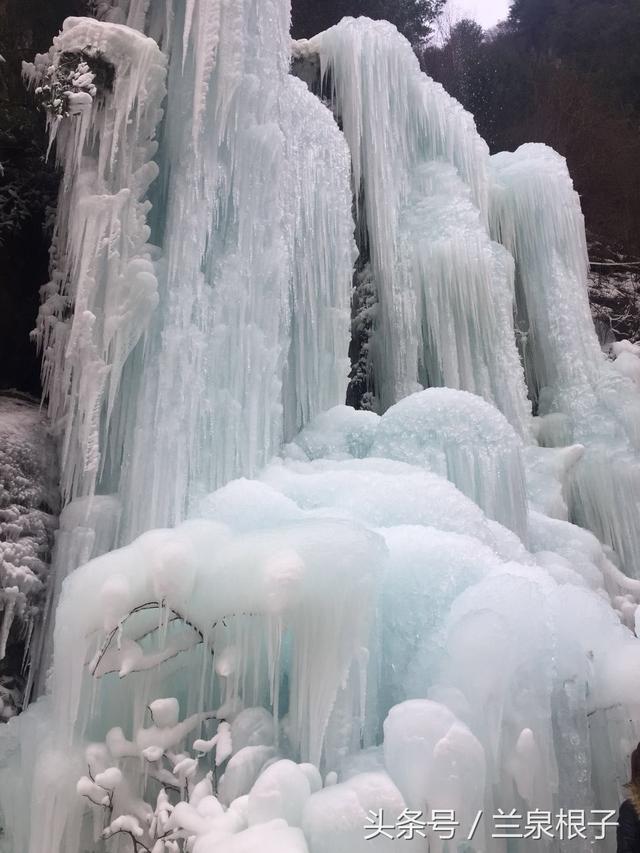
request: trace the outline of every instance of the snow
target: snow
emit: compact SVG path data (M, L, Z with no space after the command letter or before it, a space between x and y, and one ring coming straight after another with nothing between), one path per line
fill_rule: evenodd
M409 45L386 23L350 19L293 50L320 69L331 110L289 74L288 2L125 0L99 10L102 20L70 19L50 52L29 71L35 82L66 52L79 52L89 41L114 68L114 90L100 92L82 69L70 112L51 126L65 179L53 257L53 281L44 288L39 328L50 413L62 448L64 508L56 547L51 666L45 696L0 730L0 799L8 853L78 853L101 846L114 853L133 837L151 853L349 853L397 849L401 840L367 833L380 809L392 825L413 810L453 810L464 833L479 812L609 808L619 794L630 749L640 737L638 533L640 402L634 378L638 345L621 343L602 353L588 312L586 243L579 204L561 157L539 145L491 158L469 115L420 71ZM351 288L356 287L357 377L367 411L346 408ZM497 850L485 820L469 849ZM360 257L354 280L353 196ZM402 849L425 849L426 839L402 838ZM445 851L444 839L430 833L429 850ZM2 584L7 602L19 601L12 585Z
M37 655L39 642L37 634L46 605L50 558L59 507L55 448L46 421L37 405L18 396L0 396L0 663L8 654L10 643L22 658L17 667L9 660L0 670L0 720L6 720L15 713L20 704L24 687L22 676L29 666L32 640Z

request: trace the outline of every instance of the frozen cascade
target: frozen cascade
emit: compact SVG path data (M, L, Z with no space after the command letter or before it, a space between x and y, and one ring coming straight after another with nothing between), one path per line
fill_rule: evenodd
M158 301L158 250L150 244L148 188L157 176L155 131L162 114L166 60L155 41L128 27L103 25L89 18L69 18L48 54L38 55L34 64L24 64L25 77L38 93L48 86L59 98L58 108L48 112L50 138L63 171L52 250L51 281L43 287L35 339L43 355L42 376L51 421L60 436L61 492L76 523L64 526L57 539L51 568L55 582L49 591L48 614L55 612L61 580L82 562L101 551L86 547L87 537L107 550L117 543L113 508L104 513L105 500L111 507L116 498L101 498L94 508L93 496L104 471L109 446L116 443L122 417L121 381L126 364L140 342L142 346ZM113 72L113 79L99 92L90 64L85 70L84 81L76 74L69 83L65 79L66 64L73 57L99 63ZM45 652L37 680L41 688L49 656ZM51 639L52 624L44 628L44 637Z
M296 47L299 55L319 55L321 70L351 150L354 185L361 201L358 207L358 228L365 234L379 300L370 352L378 409L382 411L419 387L443 385L476 393L499 407L522 436L528 434L530 411L513 335L513 259L488 233L489 152L470 115L437 84L420 72L417 58L408 43L388 23L346 18L341 24Z
M149 853L354 853L425 849L424 838L366 838L378 809L393 827L412 809L453 809L465 839L480 808L486 815L466 849L477 853L613 851L613 834L594 846L594 828L572 842L492 839L492 813L616 808L630 751L640 736L640 642L636 637L640 582L623 574L614 561L634 555L635 520L618 509L630 494L616 468L633 461L635 389L601 357L586 311L581 213L560 159L540 146L491 159L469 116L419 69L410 48L389 24L349 20L293 50L319 58L344 135L326 107L290 74L287 0L122 0L97 4L101 21L70 19L53 49L29 71L36 85L52 80L63 55L79 53L113 66L113 84L100 91L92 77L72 78L68 113L51 126L68 187L59 214L53 269L39 324L51 410L63 449L66 498L57 545L56 618L48 693L0 730L0 849L5 853L129 853L134 842ZM346 408L349 299L354 261L351 179L357 191L356 224L375 292L372 366L378 413ZM531 324L523 371L511 317L517 288L518 314ZM611 491L598 502L590 484L600 466ZM431 831L430 850L443 853L452 847ZM523 375L540 416L532 419Z
M346 347L353 248L348 149L329 112L288 71L288 13L274 2L268 30L259 26L250 6L228 9L207 29L212 6L204 1L194 6L193 20L163 32L172 36L168 108L159 152L153 137L162 114L166 59L154 41L126 25L71 18L49 54L27 70L34 85L41 85L69 53L88 52L115 67L113 91L70 93L70 117L53 120L51 131L65 174L56 236L52 283L46 286L36 337L44 353L43 372L52 422L61 424L65 497L72 502L93 495L112 495L121 503L120 526L112 525L113 513L96 515L107 526L94 540L111 548L150 528L184 519L189 502L239 473L253 473L313 415L341 401L349 368ZM83 550L88 522L75 510L79 528L60 538L54 561L59 580L77 565L73 556ZM140 501L135 483L148 482L147 500ZM148 244L152 227L162 250ZM161 210L150 215L150 196ZM212 434L220 452L210 453ZM77 504L91 514L91 501ZM237 210L252 210L251 222Z
M129 403L137 409L125 443L122 492L125 542L148 527L182 521L191 501L237 475L255 473L308 419L342 400L349 367L346 350L353 248L348 150L329 113L300 82L288 76L288 10L279 2L225 4L210 43L202 43L214 3L196 2L193 21L174 26L166 127L160 158L166 201L163 216L165 280L158 316L145 357L139 392ZM148 483L147 500L139 501L136 483ZM213 58L206 69L200 60L210 52Z
M640 529L637 522L640 505L640 401L632 380L620 374L600 349L590 313L587 294L588 262L583 215L563 158L544 145L524 145L514 153L501 153L492 158L491 216L494 235L512 252L517 264L518 309L528 386L540 412L539 443L553 446L579 443L585 446L583 457L573 470L570 489L570 515L578 523L594 531L602 541L614 548L628 573L637 577L640 570Z
M43 379L51 419L62 430L62 488L66 501L94 493L106 449L125 363L146 330L158 300L158 285L146 219L148 186L157 177L155 132L164 95L165 59L155 42L127 27L111 27L107 33L103 25L89 19L68 19L49 55L38 56L34 65L26 68L32 86L43 86L58 73L65 56L89 52L114 66L113 92L70 91L67 96L70 118L50 117L50 137L56 145L57 158L64 171L54 241L52 280L46 285L35 338L43 354Z

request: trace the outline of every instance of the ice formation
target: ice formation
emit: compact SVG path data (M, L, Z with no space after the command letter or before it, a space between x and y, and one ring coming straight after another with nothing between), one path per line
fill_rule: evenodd
M358 21L350 20L301 46L303 53L319 55L321 75L330 81L330 95L351 150L354 186L358 196L357 225L370 255L370 266L378 298L375 327L370 345L377 409L382 410L423 385L443 385L475 392L499 407L522 435L527 432L529 408L513 336L514 261L501 245L491 240L488 231L490 177L488 148L475 129L471 115L422 73L410 45L386 22L377 22L365 28Z
M56 547L51 667L43 649L39 700L0 730L0 804L3 853L140 853L358 853L406 850L453 850L442 816L449 813L457 844L477 853L613 850L614 835L591 823L574 839L494 838L491 816L580 810L604 815L619 802L628 753L640 737L638 527L637 351L619 343L612 362L599 348L588 312L584 231L578 201L561 158L540 145L491 158L469 115L420 70L409 46L388 23L351 19L292 49L301 74L324 101L291 75L288 0L120 0L95 4L100 20L69 19L50 53L26 70L36 88L62 94L48 102L53 143L66 172L51 267L38 326L51 417L62 448L64 501ZM362 410L346 407L352 286L358 382L367 387Z
M572 518L594 531L601 540L615 549L629 574L637 575L640 562L640 529L637 524L640 495L640 402L632 378L603 357L585 297L588 263L584 224L579 203L563 159L544 145L525 145L513 153L501 153L492 158L493 185L491 218L493 232L513 254L517 268L519 322L528 387L542 418L538 437L541 444L557 445L578 442L585 445L584 459L575 467L570 488Z
M62 422L61 462L63 494L67 500L93 493L105 455L124 365L145 331L158 301L158 288L146 220L148 186L157 177L155 133L164 92L164 57L155 42L128 28L106 29L92 19L68 19L49 56L41 54L26 72L33 86L41 85L67 55L89 51L114 68L112 91L68 91L69 121L57 115L49 119L51 140L56 142L57 159L64 169L53 249L52 280L45 288L35 336L43 355L43 378L52 422Z

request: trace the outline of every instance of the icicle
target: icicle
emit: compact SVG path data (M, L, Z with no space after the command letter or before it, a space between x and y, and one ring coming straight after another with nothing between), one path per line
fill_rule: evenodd
M6 651L9 634L15 618L18 601L24 600L24 595L21 596L17 587L3 587L0 593L0 661L4 659Z

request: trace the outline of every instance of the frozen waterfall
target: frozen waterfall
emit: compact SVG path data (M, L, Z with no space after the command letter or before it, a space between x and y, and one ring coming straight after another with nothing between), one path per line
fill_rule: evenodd
M389 23L350 19L307 42L290 43L288 0L107 0L96 4L100 19L69 18L49 53L24 68L29 83L46 102L52 146L64 171L52 257L35 336L41 349L48 410L61 448L64 507L57 536L46 648L38 662L40 698L0 730L1 853L362 853L422 850L474 853L611 853L628 753L640 738L640 524L640 396L599 350L586 298L587 255L580 204L562 158L540 144L491 157L469 114L421 71L409 45ZM344 406L351 369L366 387L361 410ZM568 809L583 811L584 827L569 839L560 821ZM519 836L495 831L509 815L522 818ZM536 838L531 821L547 814L548 828ZM352 335L360 349L348 363Z

